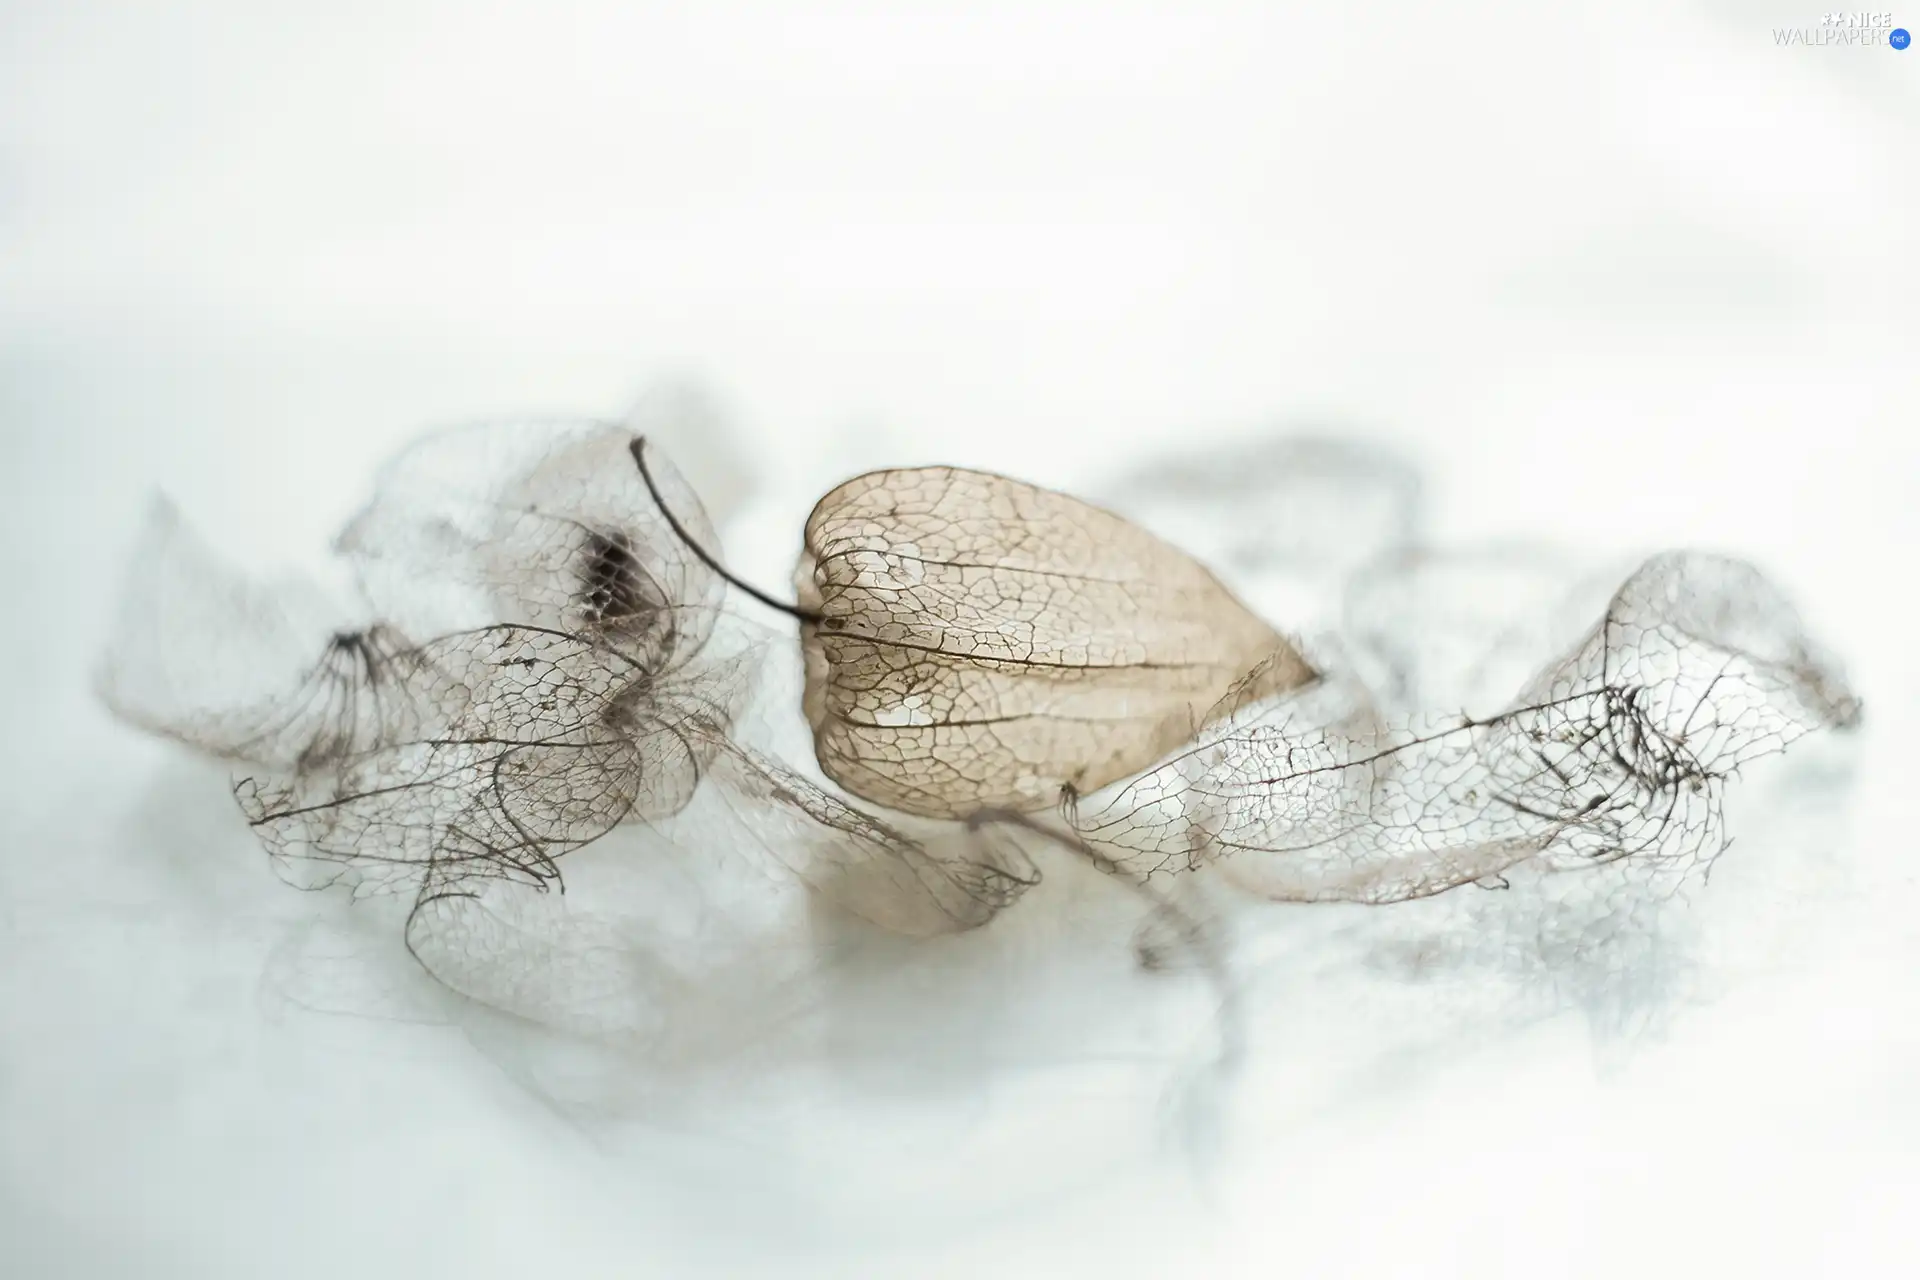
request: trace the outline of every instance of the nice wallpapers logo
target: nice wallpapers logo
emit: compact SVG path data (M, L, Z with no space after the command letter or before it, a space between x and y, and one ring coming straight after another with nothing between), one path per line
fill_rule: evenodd
M1775 45L1820 47L1835 46L1875 47L1885 45L1897 51L1905 51L1911 43L1910 33L1904 27L1894 27L1891 12L1838 13L1823 14L1816 26L1773 28Z

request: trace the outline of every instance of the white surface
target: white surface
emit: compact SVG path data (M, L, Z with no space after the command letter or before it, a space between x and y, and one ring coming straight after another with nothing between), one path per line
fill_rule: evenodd
M20 1276L923 1274L1908 1274L1920 1177L1920 949L1909 851L1915 754L1913 357L1920 346L1920 52L1776 47L1770 28L1820 20L1780 5L1404 6L737 5L346 5L0 6L0 383L10 608L0 979L0 1271ZM1592 1039L1578 1011L1540 1024L1427 1007L1420 989L1351 973L1328 925L1287 926L1223 1152L1202 1179L1155 1141L1151 1091L1051 1044L949 1113L835 1084L780 1115L687 1115L678 1133L606 1135L558 1120L465 1040L436 1029L287 1014L261 1000L262 965L317 902L273 883L211 772L110 726L84 687L120 556L152 486L170 491L212 540L261 564L316 560L380 458L422 425L527 410L616 413L658 377L692 373L719 389L763 490L728 531L737 564L779 582L810 498L850 471L887 462L962 461L1086 485L1156 448L1205 447L1283 420L1358 427L1426 459L1441 538L1538 537L1607 553L1689 543L1743 551L1774 570L1848 662L1868 705L1850 817L1715 875L1710 977L1658 1033ZM1074 990L1024 994L1037 1019Z

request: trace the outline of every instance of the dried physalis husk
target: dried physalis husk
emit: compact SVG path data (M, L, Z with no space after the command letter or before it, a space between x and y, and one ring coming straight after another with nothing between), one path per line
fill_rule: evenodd
M806 661L805 707L823 772L855 795L899 811L933 817L963 817L994 809L1032 811L1057 803L1065 791L1087 792L1142 770L1192 736L1228 689L1263 661L1263 694L1309 684L1315 673L1284 638L1248 610L1202 564L1143 529L1076 498L994 474L944 467L876 471L843 484L821 499L808 520L798 580Z
M367 591L359 609L338 608L306 584L254 581L204 546L165 504L151 516L98 677L100 693L120 718L236 765L235 799L278 870L296 886L411 898L403 939L417 961L453 991L522 1017L578 1032L655 1033L669 1010L702 1000L697 975L723 969L759 942L795 961L778 882L792 877L842 909L895 932L922 937L981 926L1039 881L1018 843L975 829L916 834L854 808L750 745L751 716L774 636L717 608L719 578L696 548L711 526L669 460L616 426L512 423L436 432L399 455L339 542ZM697 897L682 921L658 896L676 884ZM579 856L625 827L616 849Z
M1600 621L1492 716L1429 713L1410 722L1383 717L1366 689L1336 674L1297 696L1260 701L1236 698L1218 733L1072 816L1075 833L1114 865L1142 880L1218 861L1230 882L1283 901L1394 903L1494 879L1523 862L1556 872L1629 861L1670 885L1706 867L1728 846L1722 802L1726 783L1745 766L1820 728L1846 728L1858 720L1861 704L1784 595L1752 564L1700 552L1667 552L1648 560L1616 591Z

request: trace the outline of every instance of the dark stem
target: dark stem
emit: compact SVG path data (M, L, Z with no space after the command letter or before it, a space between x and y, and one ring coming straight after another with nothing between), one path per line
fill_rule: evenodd
M803 622L816 624L821 621L821 614L778 599L735 576L691 536L667 504L652 475L645 458L645 436L636 436L629 446L644 483L661 514L673 532L702 563L729 584L766 606L794 617Z

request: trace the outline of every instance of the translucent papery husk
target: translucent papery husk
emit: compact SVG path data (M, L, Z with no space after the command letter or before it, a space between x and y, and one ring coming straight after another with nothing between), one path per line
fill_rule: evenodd
M1212 708L1258 664L1264 692L1299 687L1315 678L1307 662L1193 558L1117 516L1063 494L988 473L938 467L868 473L822 498L810 517L797 577L806 665L804 704L822 771L855 795L893 810L935 818L963 818L987 810L1038 811L1138 772L1201 730Z
M696 652L707 640L725 586L673 530L633 465L633 433L618 425L588 421L488 423L438 430L405 449L380 471L373 497L340 534L336 546L352 565L374 615L412 636L430 636L505 622L594 635L656 667ZM690 534L704 546L714 545L713 529L699 501L663 452L652 448L648 458L655 482Z
M218 560L163 510L142 550L135 592L102 668L101 686L126 718L236 764L235 798L284 877L302 888L338 887L409 902L404 936L415 957L448 987L519 1015L577 1029L644 1028L643 1010L684 1003L685 960L661 965L647 937L612 938L618 920L642 918L632 885L657 881L653 858L696 867L711 898L760 902L766 881L790 883L889 930L923 936L980 926L1039 878L1018 847L988 832L906 832L835 797L743 740L775 636L706 603L637 591L671 582L676 553L651 554L625 525L629 554L614 565L572 517L515 507L475 546L448 540L429 558L419 548L449 510L476 517L487 504L447 506L439 492L413 510L390 487L354 528L362 567L377 561L382 589L433 610L455 599L507 619L414 641L388 620L316 630L306 589L253 582ZM558 456L590 471L617 458L631 471L630 440L583 450L569 429L557 455L530 451L531 477L494 476L499 493L566 488ZM789 957L795 942L791 900L781 918L723 930L742 949L757 935ZM624 829L619 856L593 856L585 900L566 871L587 848ZM713 580L704 567L682 583L702 594ZM431 590L443 575L458 591L436 601Z
M1209 738L1073 815L1076 832L1122 868L1142 878L1217 863L1226 877L1264 896L1290 901L1395 902L1491 880L1523 861L1565 870L1631 858L1680 875L1711 861L1725 846L1721 788L1740 767L1817 728L1849 726L1860 706L1833 665L1819 654L1790 605L1750 564L1721 557L1671 552L1649 560L1615 593L1601 621L1493 716L1438 714L1389 723L1357 680L1338 678L1275 698L1242 695Z

